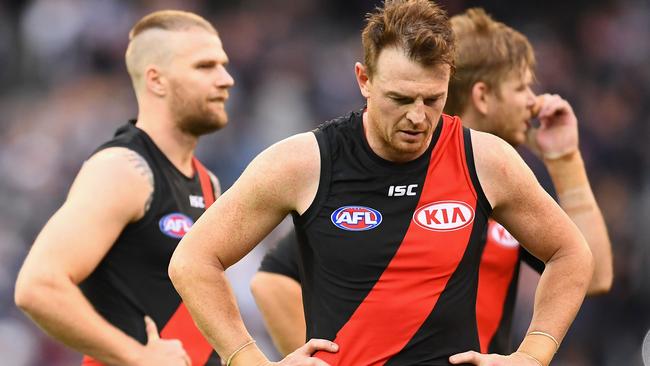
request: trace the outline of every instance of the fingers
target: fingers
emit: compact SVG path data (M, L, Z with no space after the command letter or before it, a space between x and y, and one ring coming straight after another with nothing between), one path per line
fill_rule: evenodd
M317 351L336 352L338 351L338 345L328 340L320 339L312 339L296 351L303 355L310 356Z
M533 114L535 114L535 108L539 108L537 116L540 120L551 117L556 114L572 111L570 104L563 98L556 94L545 94L537 97L537 101L533 109Z
M533 106L531 110L532 114L532 117L537 117L539 114L541 109L544 104L545 97L549 94L542 94L544 95L539 95L535 97L535 103Z
M157 327L154 321L149 316L145 316L144 318L147 336L147 342L149 342L153 340L156 340L160 338L159 336Z
M470 351L462 353L456 354L449 357L449 362L453 364L472 363L470 364L479 365L481 354L474 351Z

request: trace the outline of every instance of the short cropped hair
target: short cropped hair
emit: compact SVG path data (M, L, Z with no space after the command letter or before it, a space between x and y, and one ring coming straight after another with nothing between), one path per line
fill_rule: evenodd
M499 95L501 82L505 80L511 72L523 72L527 69L534 73L536 61L532 47L526 36L502 23L494 20L481 8L472 8L461 14L454 16L450 19L452 28L456 38L455 74L451 77L447 101L445 107L445 112L454 115L462 114L467 107L469 102L472 88L477 82L483 82Z
M198 15L188 12L176 10L163 10L151 13L143 17L134 25L129 34L129 44L125 56L126 65L137 93L138 87L138 83L142 77L143 68L150 62L163 62L170 59L173 55L166 42L161 42L155 40L162 35L154 33L157 31L183 31L195 28L199 28L211 33L218 34L215 28L205 19Z
M149 14L140 19L133 27L129 34L129 40L133 40L134 37L147 30L152 29L159 29L171 31L176 31L185 30L194 27L199 27L216 34L217 32L215 28L204 18L196 14L190 12L175 10L161 10Z
M431 0L385 0L383 7L376 8L374 12L366 15L366 25L362 33L362 42L364 50L364 61L370 78L376 70L376 63L380 53L385 48L396 46L401 47L410 59L426 66L441 64L448 64L453 70L454 64L454 36L446 12Z

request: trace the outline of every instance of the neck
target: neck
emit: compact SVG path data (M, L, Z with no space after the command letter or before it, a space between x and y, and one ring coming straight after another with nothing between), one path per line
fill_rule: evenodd
M459 114L459 116L464 126L472 129L481 131L481 125L480 121L482 120L481 114L471 108L467 108L463 112Z
M198 137L185 133L179 129L165 108L161 106L160 111L165 111L165 113L149 113L145 110L141 110L138 116L136 126L146 132L163 153L178 170L188 177L194 174L191 160L198 141Z

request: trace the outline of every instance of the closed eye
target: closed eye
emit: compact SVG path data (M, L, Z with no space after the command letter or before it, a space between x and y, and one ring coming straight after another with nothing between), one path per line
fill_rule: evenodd
M430 106L434 105L439 99L440 98L427 98L429 99L425 99L424 102L425 105Z
M405 97L390 97L395 103L400 105L404 105L408 104L413 103L413 99Z
M200 69L211 69L215 67L216 66L216 62L214 61L204 61L197 63L195 66L195 68Z

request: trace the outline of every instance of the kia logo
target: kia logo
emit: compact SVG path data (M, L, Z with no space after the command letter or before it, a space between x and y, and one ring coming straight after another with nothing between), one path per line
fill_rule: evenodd
M435 231L451 231L463 228L470 224L474 218L474 209L469 205L460 201L438 201L421 207L415 211L413 218L417 225L425 229Z

